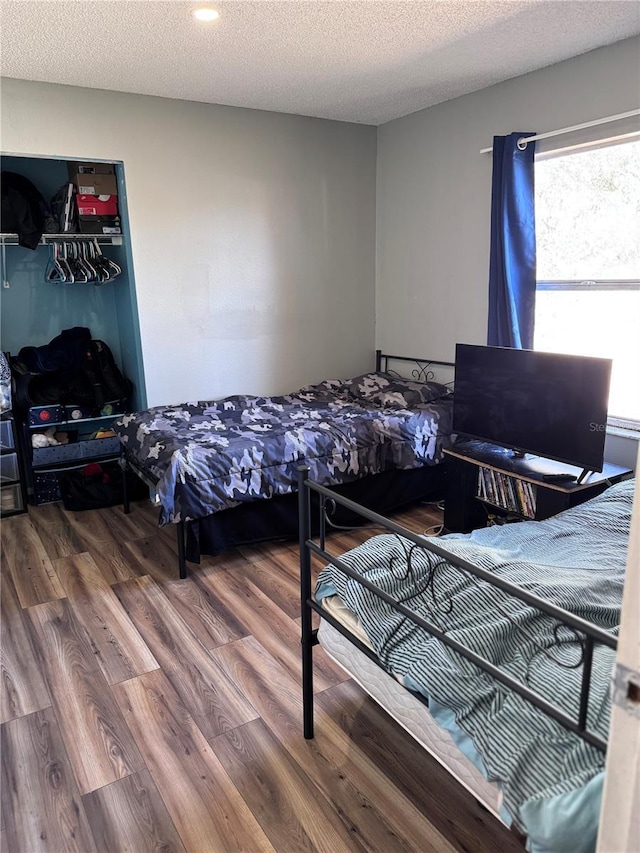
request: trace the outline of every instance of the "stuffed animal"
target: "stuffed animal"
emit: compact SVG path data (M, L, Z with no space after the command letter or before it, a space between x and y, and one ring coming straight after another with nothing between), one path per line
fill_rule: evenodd
M42 448L50 446L55 446L68 443L68 436L66 432L56 432L55 427L51 427L43 432L33 433L31 437L32 448Z

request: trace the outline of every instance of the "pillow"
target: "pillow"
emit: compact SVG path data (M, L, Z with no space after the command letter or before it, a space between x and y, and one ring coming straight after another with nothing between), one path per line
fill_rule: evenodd
M445 385L432 381L422 382L403 378L394 375L374 372L362 375L351 380L349 384L349 394L359 400L365 401L382 406L395 406L407 408L427 403L450 394L450 390Z
M299 397L308 400L326 400L331 401L339 396L349 398L349 389L348 380L325 380L317 384L305 386L286 396Z

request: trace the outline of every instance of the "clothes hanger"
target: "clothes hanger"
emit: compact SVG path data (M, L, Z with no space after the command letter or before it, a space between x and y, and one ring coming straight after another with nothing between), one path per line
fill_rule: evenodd
M81 283L85 283L89 281L89 276L86 269L83 265L80 256L78 245L76 242L71 242L66 245L68 256L68 262L74 277L75 282Z
M94 241L97 254L102 258L106 265L109 270L109 277L112 279L118 276L122 273L122 269L116 262L104 255L103 255L99 245L97 239Z
M88 240L82 242L82 249L83 253L94 272L91 280L94 285L101 286L104 282L109 280L110 276L104 264L102 256L97 254L95 249L94 242Z
M92 262L91 254L88 248L88 244L85 240L79 243L80 256L83 264L88 273L89 279L92 283L97 283L102 281L99 270L97 268Z
M56 244L52 242L49 246L49 257L46 269L45 270L45 281L53 283L54 282L59 282L64 280L62 268L59 265L56 254Z
M122 274L122 268L114 261L102 253L98 240L95 238L91 240L74 240L62 243L54 242L50 243L50 256L45 272L45 281L52 283L91 283L97 286L114 279Z

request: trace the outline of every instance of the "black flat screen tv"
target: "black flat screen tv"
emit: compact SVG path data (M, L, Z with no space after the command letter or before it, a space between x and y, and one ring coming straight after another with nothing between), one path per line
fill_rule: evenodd
M577 356L536 351L463 344L456 345L453 423L453 432L463 436L488 442L523 453L532 454L594 471L602 471L611 369L611 359Z

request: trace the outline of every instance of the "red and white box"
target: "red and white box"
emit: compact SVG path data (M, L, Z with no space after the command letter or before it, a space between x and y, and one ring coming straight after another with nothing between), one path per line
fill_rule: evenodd
M95 216L118 216L118 204L116 195L94 195L78 194L76 197L78 214L80 217Z

